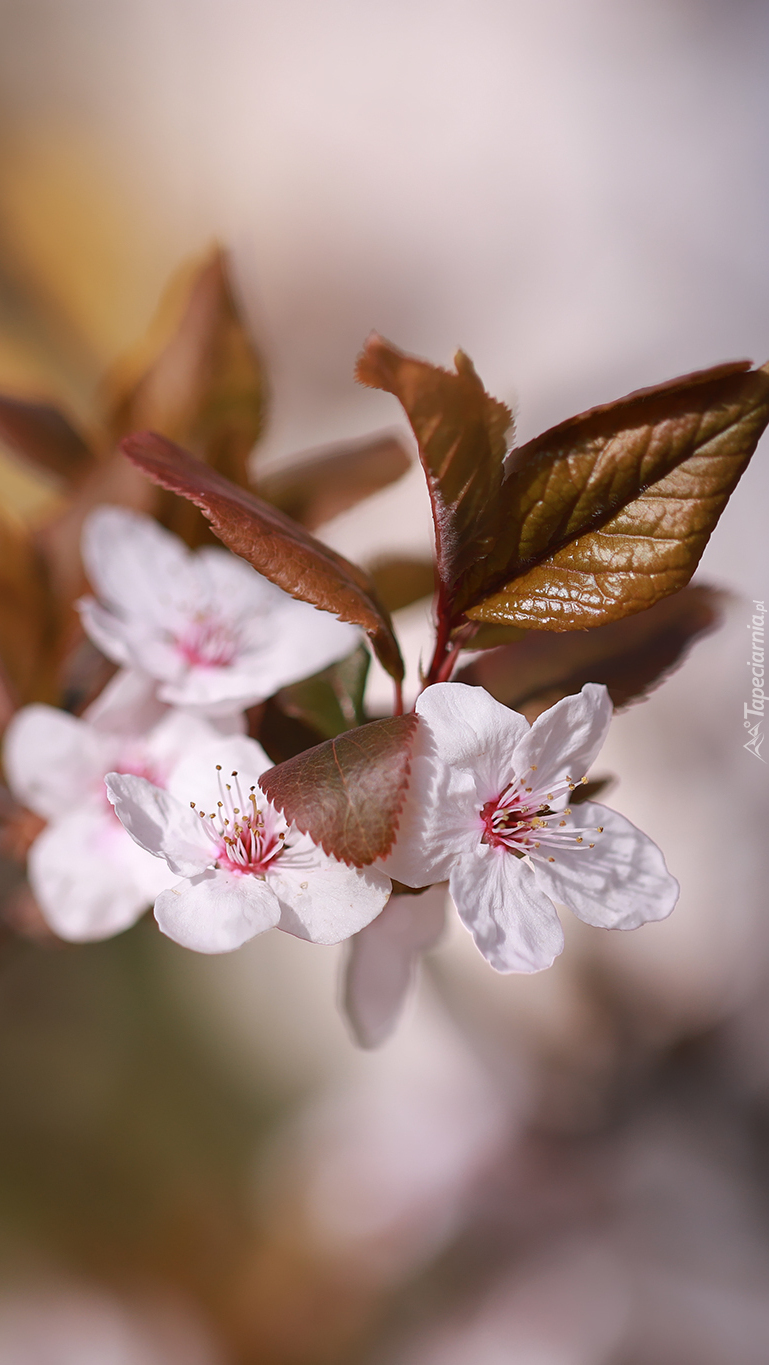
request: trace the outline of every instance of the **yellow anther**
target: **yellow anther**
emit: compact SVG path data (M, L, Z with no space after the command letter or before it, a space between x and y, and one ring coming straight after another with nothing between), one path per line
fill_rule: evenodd
M587 784L588 780L587 776L583 776L580 780L582 784Z
M190 807L193 809L195 809L196 804L194 801L190 801Z
M568 782L569 790L572 790L571 791L575 790L576 784L570 781Z
M597 827L597 832L602 833L604 829L603 825L599 827Z
M583 842L583 837L581 836L577 836L576 838L576 842L581 843Z
M553 856L549 856L548 858L548 862L553 863L555 860Z
M223 802L221 801L220 800L217 804L220 809L223 808Z
M233 770L231 774L233 777L237 777L239 775L238 774L237 770Z
M566 825L566 821L565 820L561 820L559 823L560 827L564 827Z
M531 788L533 787L526 787L525 790L527 793L531 793L533 789Z
M223 770L222 769L222 765L218 764L216 766L216 770L219 771Z
M232 808L234 809L234 813L235 815L239 815L241 813L239 808Z
M595 845L594 843L590 843L588 847L591 849L595 847Z
M531 765L531 770L533 771L537 771L537 765Z

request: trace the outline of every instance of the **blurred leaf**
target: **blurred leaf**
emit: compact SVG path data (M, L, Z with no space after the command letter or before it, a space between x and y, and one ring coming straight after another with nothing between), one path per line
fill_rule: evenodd
M390 612L397 611L426 597L434 595L436 584L435 566L431 560L404 558L387 558L370 565L369 572L379 598Z
M57 408L50 404L30 402L0 394L0 438L16 453L35 465L42 467L64 479L70 487L79 484L95 463L95 455L83 438Z
M368 652L362 645L348 657L313 676L283 689L277 694L276 703L286 714L299 720L310 726L323 738L332 738L353 727L364 723L363 698L370 660Z
M278 510L230 482L175 445L155 433L139 433L122 441L122 450L151 480L195 503L210 520L219 539L285 591L366 630L383 667L396 679L403 678L403 664L389 617L379 603L369 576L322 544Z
M542 710L566 695L579 692L586 681L606 684L615 707L623 707L643 697L680 663L696 638L719 625L724 595L704 586L695 586L663 599L643 613L588 630L559 633L531 631L521 640L481 656L458 673L456 680L482 686L502 703L519 710L535 699Z
M313 458L301 460L287 468L264 476L259 480L258 491L261 496L311 531L355 505L363 499L396 481L406 473L412 461L400 441L395 436L383 435L325 450Z
M6 694L0 701L0 712L33 700L55 700L55 682L52 675L53 606L42 564L30 539L19 529L0 517L0 690Z
M486 557L465 575L454 604L473 620L510 622L543 630L566 631L602 624L645 609L687 584L728 498L744 470L769 419L769 374L766 369L748 372L750 362L736 362L674 380L570 419L513 453L494 513L498 530L488 553L489 537L483 534L479 546Z
M174 331L138 379L115 390L107 420L113 442L133 431L151 428L191 449L196 456L243 488L249 485L248 457L262 430L265 400L265 382L261 366L237 306L229 283L226 255L218 248L193 277L181 319ZM195 510L169 498L159 510L160 520L194 544L211 537L204 521Z
M469 651L491 649L495 649L522 639L529 633L526 629L508 623L496 622L479 622L476 632L467 635L467 639L463 647Z
M411 749L417 723L415 714L373 721L298 755L264 774L259 785L271 801L328 853L353 866L363 867L386 855L393 845L408 783Z
M407 355L374 333L368 340L357 362L356 379L365 385L393 393L402 404L415 434L430 493L435 526L437 567L443 599L451 606L458 585L475 561L493 547L482 529L488 522L489 508L496 505L502 480L503 463L513 419L509 408L486 393L468 357L460 350L455 356L456 374Z

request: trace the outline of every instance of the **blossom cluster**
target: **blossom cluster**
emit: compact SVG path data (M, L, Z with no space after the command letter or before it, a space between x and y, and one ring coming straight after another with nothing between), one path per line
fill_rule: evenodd
M404 893L446 882L461 919L492 966L502 972L534 972L549 966L564 945L557 904L592 925L626 929L669 914L679 891L657 847L623 817L581 797L586 777L607 733L613 709L605 686L590 683L544 712L532 725L479 687L444 680L424 688L416 703L417 724L408 788L394 846L385 857L359 868L332 857L271 804L259 785L271 761L248 731L250 708L351 654L362 643L359 629L285 593L228 550L206 547L194 552L150 517L109 505L92 512L85 525L81 555L94 593L78 603L84 630L117 670L102 692L79 716L39 703L21 708L6 733L3 765L14 796L46 823L29 850L29 878L41 911L56 934L73 942L104 938L130 927L151 904L161 931L185 947L207 953L225 952L272 927L324 945L350 939L346 1007L359 1039L373 1043L387 1032L403 1000L415 959L441 932L444 899ZM391 898L393 879L403 888Z

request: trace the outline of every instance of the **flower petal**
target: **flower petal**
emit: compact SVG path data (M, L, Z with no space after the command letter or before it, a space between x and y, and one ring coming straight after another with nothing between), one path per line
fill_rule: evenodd
M450 876L449 889L461 918L472 934L479 949L497 971L532 973L549 967L563 948L563 932L553 903L537 885L533 868L507 851L479 843L476 851L458 861Z
M381 912L389 897L391 886L390 878L376 868L353 869L326 855L306 837L281 854L267 880L279 899L281 910L280 929L316 943L333 944L348 938L368 924Z
M567 823L567 832L582 833L584 844L577 846L567 844L556 852L553 864L538 858L534 864L538 884L556 901L566 906L587 923L605 928L632 929L646 922L663 919L671 913L679 896L679 884L667 870L662 852L651 840L617 812L593 803L583 803ZM594 841L596 846L591 850L587 845Z
M90 639L107 658L127 668L133 668L135 662L126 638L125 630L120 620L107 608L103 606L92 597L82 597L76 604L84 631Z
M121 823L138 845L164 860L178 876L192 876L210 865L215 855L213 847L200 827L200 821L189 807L185 806L167 791L162 790L143 778L132 774L113 773L108 773L105 779L108 797Z
M220 781L231 782L231 773L236 772L246 801L249 787L257 784L259 777L273 765L259 744L247 736L239 733L215 737L191 748L172 770L168 782L168 791L188 808L191 800L208 812L215 811L220 797ZM221 774L217 770L217 765L221 766Z
M133 734L142 736L162 719L168 708L156 696L155 681L148 674L132 668L121 668L106 685L98 696L83 713L83 720L101 732Z
M383 1042L394 1029L415 979L419 959L422 953L434 946L443 931L447 896L445 886L436 886L419 896L393 895L379 916L350 939L344 979L344 1008L356 1041L364 1048L374 1048Z
M613 712L613 707L606 687L601 684L588 683L578 695L567 696L539 716L527 734L522 737L515 750L513 761L515 772L522 777L536 767L538 782L549 786L568 778L577 783L587 773L605 740ZM562 796L560 804L566 804L566 796Z
M35 841L29 854L29 875L34 894L49 925L60 938L76 942L100 940L117 934L132 925L152 903L156 895L168 885L172 875L164 863L137 847L121 827L110 810L92 809L79 811L47 827Z
M21 709L10 722L4 739L3 762L9 784L16 798L45 819L59 819L75 802L99 796L106 757L105 744L88 724L52 706L34 704Z
M140 615L149 623L167 627L169 602L192 587L192 554L180 539L159 525L152 517L122 507L105 505L97 508L88 516L84 524L81 546L82 557L88 578L98 598L123 616Z
M509 774L516 746L529 733L529 725L523 716L498 702L482 688L459 683L439 683L427 688L419 697L416 707L417 713L429 727L438 757L447 767L471 769L478 774L481 782L490 784L485 800L499 793L498 783L500 774Z
M162 932L183 946L204 953L221 953L234 950L253 937L278 924L280 913L277 897L264 880L250 876L238 876L216 869L210 869L162 893L155 902L155 916Z

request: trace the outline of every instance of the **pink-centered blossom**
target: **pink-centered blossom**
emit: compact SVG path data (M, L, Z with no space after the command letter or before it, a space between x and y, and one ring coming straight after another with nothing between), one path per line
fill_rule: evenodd
M175 884L156 898L155 915L162 931L182 945L208 954L229 951L274 926L315 943L337 943L362 929L383 909L390 891L390 880L381 870L349 868L328 855L288 823L259 790L258 778L272 765L259 744L244 736L232 736L194 746L173 773L164 791L137 774L110 773L106 783L110 801L124 827L141 848L165 861L175 877Z
M102 506L87 517L82 538L82 556L95 595L79 602L82 624L95 644L112 660L156 680L160 699L167 703L222 714L263 701L280 688L315 673L352 652L362 639L358 629L283 592L241 559L225 550L208 546L194 552L150 517L120 507Z
M119 674L81 719L45 704L23 707L10 722L4 741L3 762L8 783L16 798L48 823L28 850L28 874L35 898L47 922L59 937L74 941L98 940L113 935L131 926L173 880L167 868L135 845L118 822L105 794L104 775L115 767L145 775L162 786L190 745L217 732L205 719L171 710L151 699L135 674Z
M579 695L564 698L529 726L524 717L498 703L482 689L452 682L427 687L416 704L419 718L409 790L394 850L383 865L389 874L410 887L446 880L461 918L491 965L500 971L535 972L550 965L563 948L563 933L555 906L563 904L588 924L627 930L668 915L677 901L678 887L656 845L619 814L593 802L577 802L578 791L605 738L613 710L605 687L588 683Z

